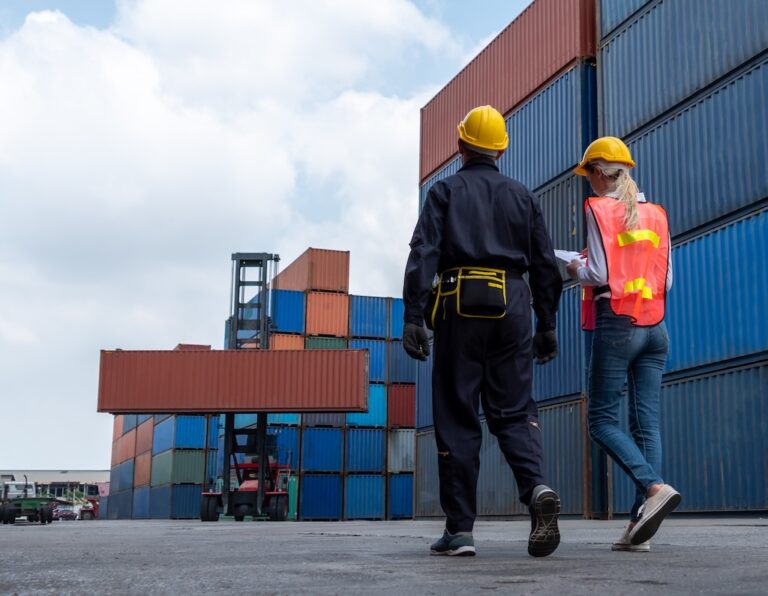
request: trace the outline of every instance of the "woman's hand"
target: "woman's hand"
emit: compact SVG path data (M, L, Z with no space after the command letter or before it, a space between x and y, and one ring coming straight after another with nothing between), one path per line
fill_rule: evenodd
M578 273L579 268L583 266L582 262L578 259L574 259L566 266L566 270L569 276L574 279L577 279Z

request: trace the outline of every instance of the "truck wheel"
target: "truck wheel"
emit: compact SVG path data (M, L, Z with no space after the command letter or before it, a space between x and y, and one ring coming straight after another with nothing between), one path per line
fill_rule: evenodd
M91 511L81 511L80 515L80 519L83 520L93 520L93 512Z
M218 501L216 497L205 495L201 497L201 504L200 519L204 522L216 522L219 520Z
M11 524L15 524L16 516L16 509L12 507L8 507L6 511L6 517L7 523Z
M282 495L276 499L276 518L275 516L276 521L286 521L288 518L288 500L287 495Z
M53 522L53 509L52 507L48 507L46 511L46 520L49 525Z
M0 521L3 525L7 524L6 517L6 509L5 505L0 505Z

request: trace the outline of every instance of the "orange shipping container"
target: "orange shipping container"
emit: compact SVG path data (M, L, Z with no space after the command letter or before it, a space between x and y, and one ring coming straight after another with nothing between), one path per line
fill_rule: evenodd
M151 474L151 469L152 455L150 451L136 456L134 464L134 487L147 486L150 484Z
M320 335L340 337L348 337L349 320L349 295L323 292L308 292L307 297L306 320L306 329L307 335Z
M300 335L284 334L272 334L269 339L270 343L270 349L275 350L304 350L304 337Z
M112 446L111 459L111 468L114 468L118 464L119 454L119 439L112 442Z
M98 404L96 409L103 412L185 413L238 412L367 411L368 379L368 352L364 350L306 350L146 351L116 351L101 351Z
M594 56L596 51L595 0L536 0L527 8L493 40L432 99L421 110L420 170L419 175L420 184L456 153L457 127L468 111L476 106L490 104L505 115L552 79L575 59Z
M123 423L124 423L122 415L115 415L113 422L113 442L118 440L123 434Z
M137 427L136 440L136 447L135 451L137 455L152 450L153 441L154 419L150 418Z
M350 255L349 251L338 251L322 249L309 248L275 277L271 282L271 286L276 289L304 291L317 290L348 293L349 283L349 263Z
M136 429L132 429L126 433L119 439L118 454L118 463L122 463L135 457L136 441Z

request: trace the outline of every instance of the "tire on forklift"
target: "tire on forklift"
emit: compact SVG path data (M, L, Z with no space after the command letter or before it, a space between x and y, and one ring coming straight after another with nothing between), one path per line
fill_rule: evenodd
M270 504L268 510L268 516L271 521L286 521L288 517L288 499L287 495L280 495L270 497Z
M215 522L219 521L218 500L215 496L204 495L201 500L201 506L200 519L204 522Z

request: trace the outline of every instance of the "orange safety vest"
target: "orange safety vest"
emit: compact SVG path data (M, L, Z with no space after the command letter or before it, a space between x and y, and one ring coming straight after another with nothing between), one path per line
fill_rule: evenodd
M629 316L635 326L651 326L663 321L665 309L666 282L669 260L669 231L666 213L661 206L649 203L638 203L638 227L633 230L626 230L624 226L625 207L620 201L607 197L592 198L585 201L585 211L591 208L599 230L606 258L611 310L618 315ZM586 330L595 329L595 307L593 297L593 287L585 286L582 292L582 327Z

